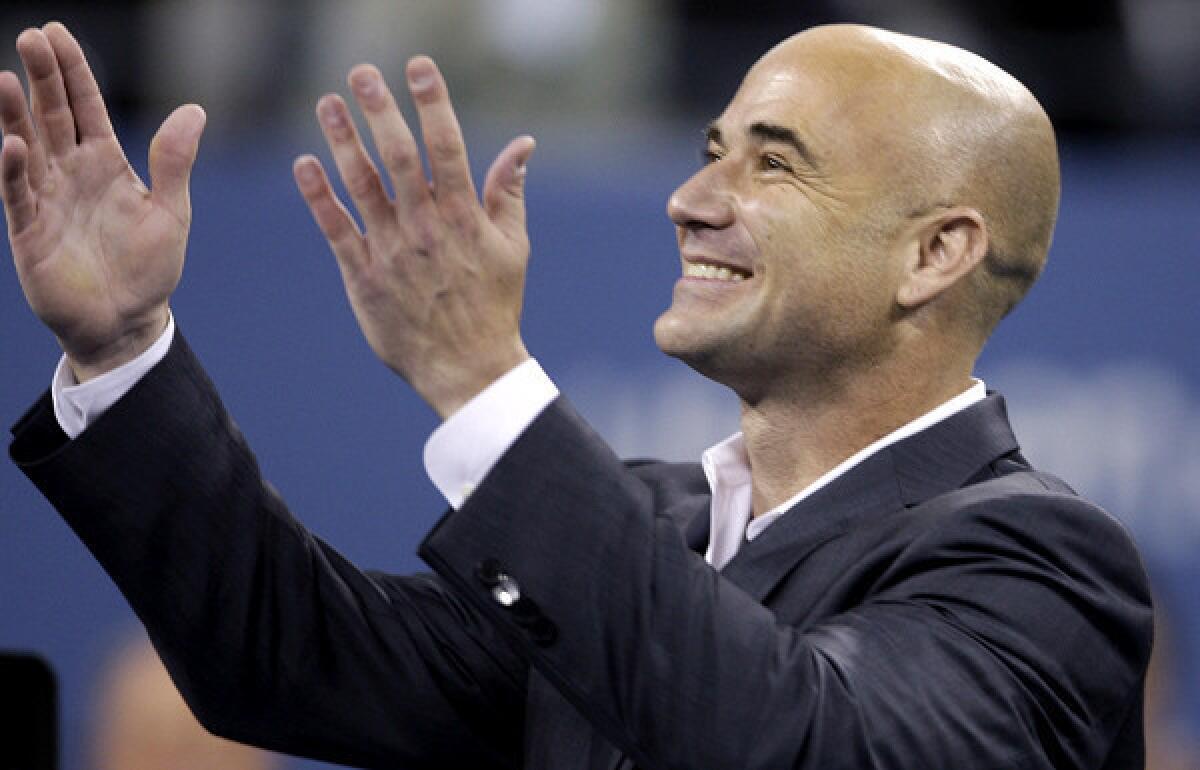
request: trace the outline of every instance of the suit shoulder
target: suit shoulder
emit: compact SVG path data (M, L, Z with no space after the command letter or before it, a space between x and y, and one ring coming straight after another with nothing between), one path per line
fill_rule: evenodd
M949 516L965 522L977 519L990 520L997 515L1014 524L1029 523L1041 529L1055 527L1084 527L1093 531L1100 530L1126 542L1133 548L1133 539L1124 524L1106 509L1080 495L1065 482L1052 474L1035 470L1021 470L970 484L936 497L918 506L938 518Z
M1108 585L1149 604L1149 579L1134 540L1127 527L1108 511L1074 492L1068 485L1049 473L1026 470L988 479L938 496L912 509L921 532L912 544L919 547L958 548L1052 566L1075 578L1089 576L1095 583Z

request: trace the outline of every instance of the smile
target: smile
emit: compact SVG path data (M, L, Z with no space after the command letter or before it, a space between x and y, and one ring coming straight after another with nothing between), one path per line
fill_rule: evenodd
M749 278L749 273L730 267L699 263L685 262L683 268L683 277L688 278L693 278L722 281L739 282Z

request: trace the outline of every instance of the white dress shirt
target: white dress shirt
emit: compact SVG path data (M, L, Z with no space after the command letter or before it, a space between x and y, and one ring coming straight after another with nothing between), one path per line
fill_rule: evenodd
M502 376L443 422L428 439L423 453L427 474L451 506L457 509L522 433L560 393L557 388L534 359L529 359ZM742 543L753 539L797 503L811 495L885 447L921 431L985 398L986 386L978 379L964 392L855 453L777 507L751 520L751 473L742 433L737 433L703 452L702 465L712 492L709 545L705 557L714 568L721 569L735 556ZM75 438L167 355L175 328L173 317L161 337L142 355L111 372L79 385L63 357L55 373L51 389L56 418L67 436Z
M79 384L64 355L60 359L53 378L51 390L54 413L61 428L71 439L75 438L124 395L168 353L175 329L173 315L169 315L167 327L151 347L136 358L125 364L85 383Z
M710 516L710 533L706 560L717 569L724 567L736 554L743 542L752 540L790 509L876 453L888 446L924 430L986 397L986 385L976 378L971 388L865 447L825 473L786 501L757 517L751 519L751 471L742 433L738 432L702 453L702 465L713 494Z

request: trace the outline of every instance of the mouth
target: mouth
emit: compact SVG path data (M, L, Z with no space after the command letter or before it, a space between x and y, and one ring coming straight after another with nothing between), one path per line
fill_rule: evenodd
M685 257L683 261L683 278L735 283L744 281L752 277L752 273L745 268L714 260L699 257L693 258Z

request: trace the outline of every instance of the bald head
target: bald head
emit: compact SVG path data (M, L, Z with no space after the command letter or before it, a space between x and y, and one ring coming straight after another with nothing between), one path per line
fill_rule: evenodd
M959 313L974 321L984 336L1025 294L1045 264L1057 213L1060 181L1055 136L1048 117L1029 90L1013 77L980 56L946 44L858 25L833 25L811 28L782 42L763 57L746 77L807 78L820 80L835 96L822 116L845 131L836 149L855 174L875 180L879 192L881 225L886 227L889 216L904 218L962 205L978 211L986 227L987 255L955 295Z
M911 388L926 380L931 398L956 393L993 326L1025 294L1044 264L1056 213L1059 186L1055 142L1048 119L1027 88L982 58L950 46L860 26L816 27L786 40L764 55L748 72L733 99L707 129L706 162L669 197L667 210L676 227L684 278L676 284L671 305L654 326L659 348L736 391L746 402L816 400L845 391L846 383L885 380Z

